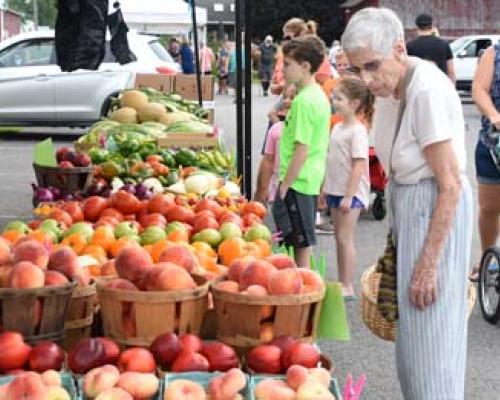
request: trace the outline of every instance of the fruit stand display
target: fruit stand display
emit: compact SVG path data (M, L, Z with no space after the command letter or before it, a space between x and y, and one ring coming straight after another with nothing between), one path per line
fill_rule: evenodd
M64 147L52 152L59 171L83 168L91 169L91 181L71 192L52 184L33 188L36 202L32 221L10 221L0 235L0 324L0 374L0 399L19 399L21 393L48 399L146 399L277 400L340 399L331 363L314 344L326 285L318 272L297 267L291 256L273 253L272 233L263 222L267 211L264 205L242 197L236 177L232 153L216 148L195 151L186 147L160 148L158 139L184 125L192 131L206 129L206 112L192 102L148 88L124 91L113 103L109 119L98 122L72 148Z

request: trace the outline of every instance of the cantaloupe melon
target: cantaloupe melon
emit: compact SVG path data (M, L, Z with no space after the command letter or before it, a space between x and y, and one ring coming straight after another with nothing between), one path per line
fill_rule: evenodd
M159 122L160 118L166 114L166 109L163 104L157 103L152 102L147 104L140 108L139 113L139 118L140 122L148 122L150 121L155 122Z
M115 110L111 115L111 119L117 122L124 123L122 124L129 123L134 123L134 124L138 122L138 115L137 111L133 108L129 107L126 107Z
M148 97L145 93L137 90L128 90L123 92L120 98L120 103L122 108L125 107L129 107L133 108L138 111L145 105L149 102Z

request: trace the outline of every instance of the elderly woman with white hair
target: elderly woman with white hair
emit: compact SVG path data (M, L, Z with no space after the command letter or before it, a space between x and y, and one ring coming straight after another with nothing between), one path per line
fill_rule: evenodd
M433 63L407 56L402 23L392 10L367 8L356 13L349 22L342 38L342 45L347 54L351 66L377 98L372 132L377 154L391 177L390 194L392 218L391 227L397 253L397 298L399 315L396 343L396 359L398 375L405 400L458 400L464 398L464 391L467 345L467 268L469 264L472 220L472 199L470 186L464 174L465 168L464 122L460 100L452 83Z

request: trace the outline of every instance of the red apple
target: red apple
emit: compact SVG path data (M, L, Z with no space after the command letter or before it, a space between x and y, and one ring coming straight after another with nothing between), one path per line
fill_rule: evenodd
M248 365L253 371L259 373L278 374L282 371L281 362L282 350L278 346L270 345L260 345L255 347L248 353L247 357L247 361Z
M182 350L189 351L193 353L197 353L201 351L203 346L203 343L199 337L193 334L184 334L179 337L179 339Z
M75 161L74 162L75 166L82 167L86 167L90 166L91 162L91 160L88 154L84 153L77 153L75 157Z
M105 354L105 364L115 364L118 360L120 353L120 348L115 342L108 338L102 337L98 337L97 340L100 341L104 348Z
M150 349L154 356L157 363L163 368L168 368L178 355L181 350L181 344L176 334L174 333L167 333L159 336L154 340L150 347Z
M34 346L31 351L29 359L29 366L30 370L40 373L50 369L58 371L61 370L64 359L64 352L60 346L55 343L48 341L42 341Z
M172 365L171 370L173 372L187 372L194 371L207 372L210 366L207 358L202 355L201 354L183 350L177 357Z
M301 365L307 368L316 368L320 358L320 352L316 347L309 343L297 342L288 348L283 354L282 359L282 363L285 370L287 370L290 366L295 365Z
M62 161L58 163L58 167L61 168L72 168L75 166L69 161Z
M11 370L20 369L25 365L28 360L31 349L24 341L22 335L16 332L8 331L0 333L0 372L3 372Z
M269 344L277 346L283 351L281 352L286 352L288 348L298 342L297 341L297 340L290 336L281 336L274 338Z
M67 156L68 153L72 151L72 149L71 148L67 146L63 146L63 147L58 148L56 152L56 159L58 163L62 161L66 160Z
M78 342L68 354L68 365L72 372L78 374L83 374L92 369L104 365L106 360L106 355L105 348L101 341L95 338L86 338Z
M227 345L220 342L204 343L201 353L206 357L208 361L210 366L209 368L210 372L217 371L225 372L233 368L239 368L239 360L237 355L234 349Z
M135 372L150 373L154 373L156 368L156 364L154 358L152 354L149 350L142 348L131 348L124 351L120 356L118 362L118 366L121 371L126 372Z

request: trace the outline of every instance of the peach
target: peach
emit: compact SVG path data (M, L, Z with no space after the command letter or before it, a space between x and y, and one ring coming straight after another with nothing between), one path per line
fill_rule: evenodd
M39 288L44 286L45 279L43 270L36 265L28 261L21 261L16 264L12 270L9 277L9 286L13 288Z
M49 258L48 269L56 271L61 273L65 275L68 279L72 279L77 273L81 268L78 260L78 256L73 249L67 246L64 246L52 252Z
M130 280L132 282L141 290L145 288L147 274L153 267L153 262L151 256L144 248L136 246L129 246L120 250L115 260L115 267L119 277Z
M156 367L156 363L152 354L149 350L142 348L130 348L122 352L117 363L121 371L134 372L138 372L151 373L155 371Z
M10 245L6 241L2 240L0 240L0 264L11 262L13 257L12 256Z
M234 399L242 389L244 389L246 385L246 378L244 374L240 369L236 368L232 368L224 374L218 377L212 379L209 385L210 400L217 400Z
M47 400L71 400L71 398L68 392L62 386L50 385L51 386L47 386Z
M169 268L167 268L161 272L158 276L158 280L155 286L155 290L162 291L180 290L184 290L195 289L197 286L194 280L184 268L172 264Z
M93 398L97 396L100 393L108 389L113 388L117 384L120 379L120 373L118 369L114 366L109 364L102 367L95 368L90 370L84 377L82 386L84 394L88 397Z
M324 288L324 284L323 280L320 275L316 272L306 268L298 268L298 271L302 278L303 284L303 293L307 293L319 291Z
M313 379L309 379L297 388L296 396L296 400L308 400L312 399L319 400L335 400L334 395L330 392L328 388L323 385L319 382Z
M218 290L225 291L232 293L238 293L239 291L239 285L236 281L226 280L228 281L223 281L216 284L215 286Z
M301 342L297 342L287 348L283 353L282 360L283 367L287 369L291 366L296 364L301 365L308 368L315 368L320 360L320 354L318 349L313 344Z
M110 260L101 266L101 276L117 276L117 272L115 266L115 262L114 260Z
M239 279L240 287L243 291L252 285L260 285L267 288L269 282L272 275L276 270L273 265L268 262L264 260L256 259L249 264L240 274Z
M228 280L236 281L239 282L241 272L253 261L255 260L255 258L251 256L247 256L247 257L238 258L232 261L229 266L228 273Z
M113 289L130 290L137 291L138 289L133 283L125 279L117 278L113 278L115 279L111 279L105 283L105 287L108 288Z
M8 389L9 388L9 384L4 384L0 386L0 400L4 400Z
M43 382L46 386L61 386L62 382L60 373L56 371L51 369L51 370L44 371L44 372L40 374Z
M81 267L71 278L77 282L77 286L82 287L88 286L92 280L92 276L88 267Z
M292 268L297 268L297 266L294 259L289 256L285 254L276 254L269 256L265 259L269 262L274 265L275 268L279 270L283 269Z
M265 320L271 318L274 314L274 306L270 305L265 305L261 306L261 320Z
M59 286L67 284L69 282L65 275L57 271L50 270L46 270L44 273L45 277L44 284L46 286Z
M38 374L29 373L19 375L10 383L5 396L5 400L18 400L22 399L39 400L47 400L48 396L48 391L41 378Z
M269 294L266 288L266 287L259 285L250 285L247 289L241 292L243 294L251 295L256 296L266 296Z
M328 388L330 386L331 376L330 372L324 368L318 367L320 368L310 368L309 371L310 379L315 379L326 387Z
M152 398L158 392L159 386L159 381L157 377L152 373L126 372L121 375L121 376L116 386L123 389L129 393L135 399L148 399Z
M127 392L124 390L120 388L115 387L107 390L99 394L94 400L134 400L132 396Z
M206 400L207 397L204 388L199 384L195 382L184 379L177 379L168 385L165 389L164 396L164 400Z
M176 372L185 372L196 371L205 372L209 370L209 363L206 357L198 353L194 353L186 350L182 350L175 360L171 367L171 371Z
M280 269L273 273L269 282L269 293L272 295L285 295L300 294L302 291L303 282L301 276L296 268Z
M195 256L188 248L182 245L173 245L166 248L161 254L159 258L159 262L170 262L182 267L188 272L192 272L195 268L197 264Z
M274 323L272 322L266 322L261 324L259 338L262 343L267 343L271 342L274 338Z
M22 261L28 261L42 268L46 269L49 261L49 254L47 250L40 242L33 240L27 240L14 247L13 254L15 263Z
M287 384L293 389L296 390L309 378L310 374L308 369L302 366L298 365L293 365L287 370L286 377Z
M0 265L0 288L5 288L9 286L9 277L14 265L13 263L5 263L7 264Z
M276 380L269 378L263 380L257 384L254 391L256 400L274 400L278 399L283 400L295 400L296 396L295 391L288 386L284 381Z
M179 266L175 264L167 262L161 262L154 265L152 269L148 271L148 274L146 280L146 284L145 289L149 291L153 291L158 290L157 288L160 274L164 271L171 268L179 268Z
M278 346L270 345L259 345L250 350L247 356L247 362L249 367L253 372L258 373L277 374L281 372L281 362L282 350Z

